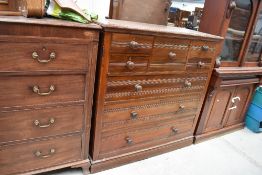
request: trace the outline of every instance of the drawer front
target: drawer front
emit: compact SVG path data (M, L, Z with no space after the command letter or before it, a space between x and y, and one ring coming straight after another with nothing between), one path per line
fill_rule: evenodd
M4 76L0 77L0 108L16 106L36 105L41 104L46 104L84 100L84 91L85 79L84 75L63 75L59 76L25 76L27 77L13 76L12 77Z
M67 70L87 70L87 61L92 54L89 54L88 45L80 45L58 44L34 43L0 43L0 49L1 51L0 55L1 59L0 60L0 71L44 71Z
M199 92L203 90L205 86L208 74L179 74L175 75L155 76L136 76L125 78L127 77L109 77L107 84L107 92L105 98L107 101L122 100L141 98L156 96L163 96L170 95L178 93Z
M183 96L179 97L179 96L173 98L165 99L166 98L160 99L147 101L137 102L128 102L123 104L115 105L107 105L104 110L103 121L103 129L104 131L129 127L141 126L151 124L149 123L163 122L177 118L179 118L189 114L194 115L197 111L199 102L201 98L201 94L193 94L190 96Z
M113 153L117 155L139 150L139 149L148 148L150 143L156 146L154 142L157 142L163 140L172 139L172 141L186 137L192 135L192 129L194 118L194 116L187 117L167 123L164 125L158 125L148 126L140 129L136 128L131 129L126 131L122 130L119 132L107 132L102 134L102 138L100 152L104 157L108 157L105 155L113 152Z
M9 175L14 174L19 172L23 172L40 169L41 168L46 168L57 165L74 161L80 160L82 159L81 150L81 136L72 136L70 137L65 137L56 139L40 141L29 143L17 145L6 147L0 147L0 170L1 174L5 174Z
M133 75L134 74L145 73L147 70L148 62L148 58L147 56L143 56L125 55L111 55L110 59L109 68L109 75L114 75L118 76L124 74L128 75L129 74Z
M211 42L195 41L194 40L191 44L191 46L189 50L188 58L209 58L213 59L215 55L216 51L215 46L215 44Z
M149 54L152 52L153 38L152 36L136 35L129 34L125 34L113 33L112 36L111 49L111 53L125 53L123 54L130 53L136 53Z
M153 49L152 56L150 63L150 70L154 70L158 68L160 68L161 65L168 69L177 68L175 69L183 70L183 66L185 66L187 60L187 56L190 44L190 40L183 40L168 38L160 38L156 37L155 40ZM163 70L160 71L164 71L164 68Z
M12 141L17 141L21 140L28 139L43 137L52 136L69 133L80 132L82 131L82 125L84 113L84 109L83 106L70 106L64 107L60 106L58 107L50 108L28 111L4 112L0 112L0 143Z

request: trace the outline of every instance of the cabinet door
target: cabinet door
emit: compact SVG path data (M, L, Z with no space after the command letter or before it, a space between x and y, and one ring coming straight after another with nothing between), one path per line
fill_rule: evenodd
M255 5L252 0L235 0L236 7L233 12L231 18L225 39L224 44L221 55L222 66L240 66L241 52L245 44L246 38L247 29L248 31L250 20L251 22L252 12L253 6ZM230 1L233 2L235 1Z
M245 62L244 66L262 66L262 59L261 55L262 47L262 3L260 3L260 7L256 17L256 22L254 26L253 31L250 38L250 42L247 48L247 52L245 56Z
M206 124L205 132L207 132L217 130L222 128L223 126L223 122L224 116L226 112L227 107L230 100L233 95L235 88L236 87L227 87L229 88L219 89L215 95L215 98L212 105L211 112L209 113L209 117Z
M230 103L227 109L227 113L226 116L225 126L229 126L242 123L244 120L247 107L249 104L251 97L252 94L254 90L254 84L249 84L251 85L245 85L237 86L235 92L230 101Z

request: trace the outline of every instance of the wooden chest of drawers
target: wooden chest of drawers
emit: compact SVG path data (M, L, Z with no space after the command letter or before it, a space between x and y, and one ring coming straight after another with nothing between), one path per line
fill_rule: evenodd
M101 24L104 28L104 36L102 44L102 51L99 63L99 76L97 80L96 104L93 125L93 134L91 154L92 160L91 171L96 172L116 166L141 159L192 144L193 140L193 135L210 78L217 53L219 43L222 41L222 38L202 33L177 28L123 21L111 20L107 20Z
M97 53L100 27L93 24L87 25L48 19L28 19L21 17L0 17L0 104L0 175L15 174L33 174L57 169L65 167L82 167L87 174L90 164L88 157L91 114Z

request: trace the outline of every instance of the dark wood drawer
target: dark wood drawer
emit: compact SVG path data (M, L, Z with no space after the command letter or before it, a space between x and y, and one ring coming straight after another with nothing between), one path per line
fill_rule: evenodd
M129 75L129 74L131 75L135 74L144 73L147 71L148 61L149 57L145 56L126 55L117 55L113 54L115 55L111 55L110 59L109 68L109 75L113 75L120 76L124 74Z
M141 98L156 96L165 96L172 95L178 93L198 92L203 91L207 80L207 74L181 74L172 75L154 76L143 76L121 77L109 77L107 84L107 90L105 98L107 101L122 100L134 99Z
M152 125L141 128L134 128L127 130L123 130L116 132L106 132L102 133L102 141L100 150L101 156L100 158L105 158L109 156L114 156L134 151L145 148L150 148L150 143L153 146L157 146L156 142L167 141L167 139L172 139L172 141L186 137L192 135L192 131L194 116L188 116L171 122Z
M1 52L0 55L1 59L0 60L0 71L6 71L4 72L13 71L45 71L68 70L87 70L87 62L89 58L93 54L89 54L88 45L81 45L59 44L37 43L9 43L1 42L0 47Z
M84 100L85 75L60 75L58 76L10 76L12 77L6 76L0 76L0 110L6 107L21 106L31 105L46 104L52 104L62 102L68 102Z
M123 54L130 53L135 53L150 54L152 50L153 44L153 37L151 36L138 35L126 34L113 33L112 36L111 49L111 53L125 53Z
M5 174L9 175L14 174L18 172L23 172L40 169L41 168L46 168L57 165L70 162L76 161L82 159L81 150L81 136L72 136L70 137L66 137L49 140L38 141L34 142L16 145L5 147L0 147L0 170L1 174Z
M65 134L77 132L81 132L83 127L82 121L83 123L84 111L83 106L65 106L67 107L59 106L51 108L46 108L35 110L13 111L15 112L0 112L0 144L5 142L16 141L27 139L37 138L42 137L53 136L61 134Z
M209 58L213 59L215 55L216 51L215 47L215 43L210 42L198 41L193 41L191 44L191 46L189 50L188 58Z
M133 102L129 100L125 103L117 104L106 105L104 110L103 121L103 129L104 131L123 128L141 126L150 124L158 122L163 122L177 118L179 118L189 114L194 115L197 111L201 97L201 94L194 94L190 95L182 95L167 99L167 98L145 101L146 100L135 101Z

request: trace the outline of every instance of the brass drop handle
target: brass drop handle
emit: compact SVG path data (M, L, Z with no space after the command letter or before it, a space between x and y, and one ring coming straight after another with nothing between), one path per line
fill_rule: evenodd
M136 92L141 92L143 88L141 85L137 84L136 86L135 84L135 88Z
M177 134L179 130L177 128L173 127L171 129L174 134Z
M198 69L199 68L203 68L205 65L205 63L201 61L200 60L197 64Z
M43 155L41 151L39 150L35 151L34 155L38 158L46 158L50 157L56 153L56 150L53 148L52 147L49 151L49 152L47 155Z
M135 63L131 61L127 61L126 66L129 70L133 70L135 67Z
M187 80L186 80L184 84L186 86L184 87L188 87L187 88L192 86L192 83Z
M229 3L228 8L226 15L226 18L230 18L234 9L236 9L237 5L235 1L236 0L233 0Z
M135 41L131 41L130 43L129 41L129 47L132 49L137 49L139 47L139 43Z
M49 59L48 60L44 60L40 59L40 58L37 52L33 52L32 54L32 58L35 59L40 63L47 63L55 59L56 57L56 53L55 52L51 52L49 56Z
M40 90L39 86L35 85L34 87L33 85L33 92L41 96L47 96L51 94L51 93L55 91L55 86L53 85L52 84L49 88L49 92L40 92Z
M130 113L130 115L132 119L136 119L138 117L138 113L133 111Z
M55 123L55 119L54 118L50 118L49 121L49 123L45 125L41 125L40 121L39 120L35 120L34 122L35 126L38 126L40 128L47 128L51 126L51 125Z
M130 145L134 142L133 141L130 137L127 137L126 140L127 144Z
M172 52L169 52L168 56L170 60L171 59L172 60L176 58L176 53Z
M202 46L202 50L204 51L208 51L209 50L209 46Z

